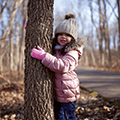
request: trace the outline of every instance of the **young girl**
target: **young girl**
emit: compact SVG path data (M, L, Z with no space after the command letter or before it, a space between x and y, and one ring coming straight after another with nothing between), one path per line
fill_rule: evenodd
M56 120L76 120L75 113L75 108L76 100L80 98L79 80L75 71L78 65L78 59L80 59L83 53L83 47L84 41L82 40L78 40L77 37L77 22L76 22L74 14L69 14L67 15L66 15L64 20L59 23L55 30L55 37L53 41L53 53L54 55L49 54L51 53L46 53L41 47L37 47L38 49L33 48L31 54L32 57L37 59L42 60L42 64L49 68L50 70L54 72L54 83L55 97L55 101L54 108L55 116Z

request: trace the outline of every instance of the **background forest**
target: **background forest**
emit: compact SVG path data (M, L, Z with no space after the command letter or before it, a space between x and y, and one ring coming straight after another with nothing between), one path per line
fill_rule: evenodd
M29 117L33 117L34 119L43 117L45 119L48 117L53 117L53 108L50 106L53 106L52 87L53 89L51 78L52 80L51 72L39 63L41 62L31 59L29 54L34 45L38 43L38 39L40 40L42 48L46 50L50 51L50 40L52 29L53 28L53 32L58 23L64 18L65 14L70 13L74 13L78 24L78 37L86 37L87 43L84 48L84 53L82 58L79 62L79 66L94 67L98 69L102 69L111 71L120 72L120 0L34 0L16 0L0 0L0 64L0 99L1 97L0 105L2 106L0 109L0 117L6 119L11 118L9 119L18 118L25 119ZM108 112L108 117L111 118L118 116L120 113L117 116L117 109L113 109L116 110L110 117ZM107 113L101 113L98 117L106 118ZM26 29L23 27L28 20L28 28ZM52 22L53 20L52 15L54 18L54 23L52 28ZM53 14L53 1L54 3L54 17ZM50 28L48 32L46 27ZM33 109L30 109L32 105ZM10 114L14 112L16 114ZM86 115L82 117L87 117ZM85 96L87 95L85 92ZM44 17L44 19L41 18Z
M87 43L84 49L84 54L80 62L80 65L88 66L92 66L102 68L113 69L117 71L118 72L120 68L120 58L119 60L120 54L119 50L120 44L120 23L119 19L120 11L120 1L118 0L74 0L76 1L70 0L65 0L67 1L61 0L59 1L55 0L54 3L54 28L63 18L64 20L64 15L71 12L75 14L78 24L79 33L78 36L87 38ZM24 68L24 48L25 34L26 30L24 29L24 25L27 20L27 6L28 0L0 0L1 5L0 6L0 74L2 75L5 73L10 74L15 71L16 71L19 75Z

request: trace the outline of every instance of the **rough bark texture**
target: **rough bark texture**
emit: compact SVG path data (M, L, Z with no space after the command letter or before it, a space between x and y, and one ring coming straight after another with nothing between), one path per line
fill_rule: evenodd
M52 120L54 119L53 110L53 91L52 86L53 88L52 81L52 74L50 70L43 65L42 65L41 61L33 58L30 55L32 48L37 46L38 45L42 47L46 52L51 52L51 47L53 28L53 4L54 0L29 0L28 5L28 19L26 32L25 45L25 89L25 93L24 100L25 98L24 111L24 119L27 120Z
M118 43L118 58L119 56L118 60L120 57L120 0L117 0L118 10L118 27L119 33L118 33L119 35L118 40L119 38Z
M103 20L103 16L101 6L100 0L98 0L99 12L99 26L100 32L99 45L99 55L100 53L99 64L101 67L102 63L102 57L103 51L102 47L103 35L104 37L103 32L103 23L102 25Z
M109 67L111 67L111 58L110 45L110 34L108 24L107 12L106 14L107 11L106 6L106 2L107 1L103 0L104 10L104 18L103 25L104 33L105 47L105 57L106 63L105 64Z

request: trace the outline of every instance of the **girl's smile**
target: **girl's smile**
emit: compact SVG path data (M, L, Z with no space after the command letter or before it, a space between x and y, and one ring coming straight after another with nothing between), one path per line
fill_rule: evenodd
M62 46L64 46L68 43L71 42L72 37L68 34L64 34L66 33L62 34L62 33L58 35L57 39L58 43Z

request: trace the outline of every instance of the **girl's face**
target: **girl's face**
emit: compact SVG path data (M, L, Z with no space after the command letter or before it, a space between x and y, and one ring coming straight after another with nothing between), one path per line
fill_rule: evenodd
M62 33L58 35L57 39L58 43L62 46L64 46L68 43L71 42L72 38L69 34L63 33Z

